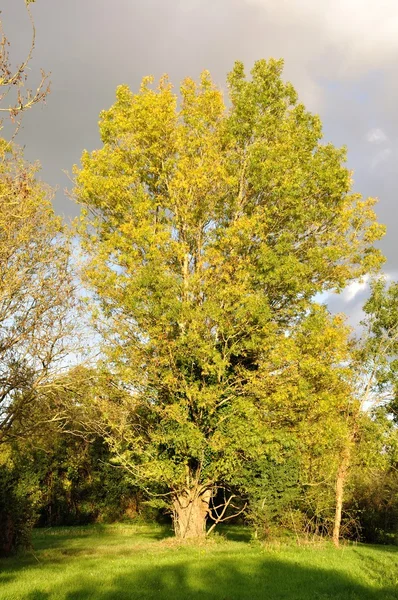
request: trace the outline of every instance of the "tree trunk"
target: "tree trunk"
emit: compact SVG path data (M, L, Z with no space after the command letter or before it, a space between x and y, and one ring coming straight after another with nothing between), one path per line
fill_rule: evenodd
M336 548L339 547L340 531L342 511L345 484L347 477L350 460L350 445L347 445L344 449L342 455L340 464L338 469L336 481L336 504L333 534L333 543Z
M183 539L192 538L203 538L206 534L206 522L209 509L209 504L211 496L211 489L186 489L174 496L173 503L173 514L174 528L176 537Z

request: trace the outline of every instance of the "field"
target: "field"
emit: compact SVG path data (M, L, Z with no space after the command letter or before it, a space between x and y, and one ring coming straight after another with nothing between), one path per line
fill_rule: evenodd
M327 542L320 544L297 545L295 541L260 543L251 541L249 532L243 528L231 527L200 545L176 543L167 529L148 525L118 525L65 528L34 531L33 550L17 557L0 560L0 599L5 600L120 600L124 599L211 600L290 600L324 600L328 599L389 600L398 599L398 547L350 545L337 550Z

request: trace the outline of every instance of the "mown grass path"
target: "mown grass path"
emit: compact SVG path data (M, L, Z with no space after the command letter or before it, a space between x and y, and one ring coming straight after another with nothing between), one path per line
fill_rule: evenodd
M13 558L0 560L0 600L125 600L129 599L202 600L393 600L398 599L398 547L354 545L335 550L330 544L298 546L294 543L250 544L250 537L243 528L228 528L225 532L226 537L216 537L200 545L177 544L162 527L139 525L117 525L36 530L33 551Z

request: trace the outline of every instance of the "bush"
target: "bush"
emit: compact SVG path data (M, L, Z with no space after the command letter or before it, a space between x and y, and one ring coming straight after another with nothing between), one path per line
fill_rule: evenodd
M40 493L37 485L33 482L13 464L11 460L9 460L3 464L0 464L0 555L5 556L11 554L21 548L29 547L31 531L37 518L37 510Z

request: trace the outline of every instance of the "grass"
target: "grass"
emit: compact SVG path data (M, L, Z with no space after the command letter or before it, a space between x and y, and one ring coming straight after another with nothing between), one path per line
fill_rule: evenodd
M198 545L176 543L167 529L150 525L118 525L65 528L34 531L33 551L11 558L0 560L0 600L121 600L128 599L147 600L151 599L162 600L310 600L389 600L398 599L398 547L352 545L336 550L330 544L299 546L294 542L253 543L247 530L237 527L225 528L224 533Z

